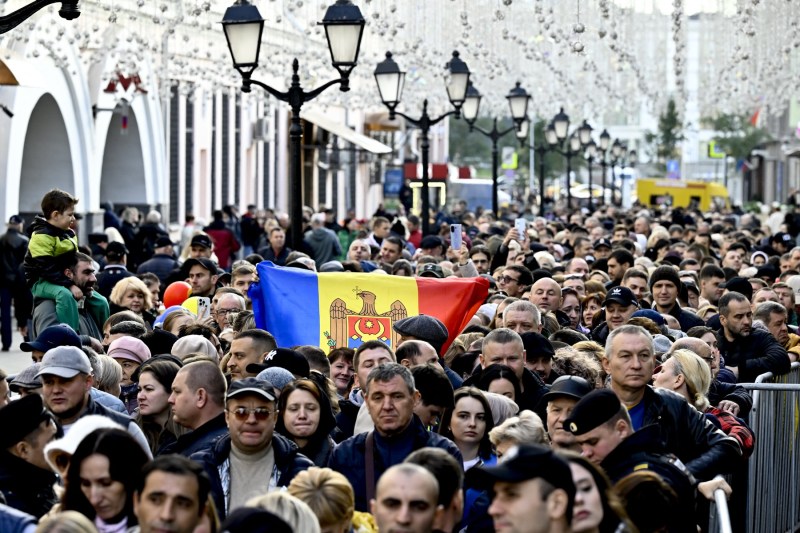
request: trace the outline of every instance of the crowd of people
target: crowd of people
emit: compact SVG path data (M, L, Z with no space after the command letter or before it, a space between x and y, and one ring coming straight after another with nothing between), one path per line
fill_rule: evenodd
M331 211L306 212L305 250L286 248L287 217L251 209L240 218L234 209L216 212L210 226L187 224L180 243L173 242L154 211L140 225L135 209L106 207L105 232L79 244L75 231L75 197L55 189L43 197L41 214L25 228L20 216L12 216L1 239L3 350L11 348L12 310L33 364L13 376L0 373L0 495L0 531L160 532L504 532L690 532L708 526L708 502L719 489L734 499L747 492L746 465L758 438L748 424L753 398L742 385L767 372L786 374L800 354L796 297L800 289L800 252L791 215L784 220L673 209L658 211L607 206L548 217L501 218L469 212L462 205L431 218L434 234L421 235L419 218L378 213L370 220L334 221ZM285 268L354 274L486 279L489 295L462 331L450 332L439 318L421 313L391 323L399 341L368 340L356 347L278 346L274 333L257 326L248 291L265 259ZM460 248L450 246L451 223L462 231Z

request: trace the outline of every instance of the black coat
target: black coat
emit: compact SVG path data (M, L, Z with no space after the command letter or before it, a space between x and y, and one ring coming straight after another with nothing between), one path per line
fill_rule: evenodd
M685 511L694 509L695 501L694 477L673 455L668 453L659 439L659 430L657 426L652 425L643 427L626 438L604 458L600 465L614 484L629 474L644 470L651 471L659 475L675 492L678 497L680 508ZM694 529L695 519L693 512L681 512L672 517L674 521L669 531L690 531Z
M40 468L2 449L0 453L0 491L5 498L7 505L38 518L49 512L58 499L53 488L57 480L56 475L51 471Z
M158 277L162 286L162 292L166 287L168 278L173 271L180 268L178 261L172 255L156 253L148 260L139 265L137 269L137 274L152 273Z
M225 493L219 469L229 458L231 450L231 435L226 435L207 448L191 455L191 459L203 466L211 481L211 494L214 500L220 520L225 520L227 504L225 500ZM278 487L286 487L296 475L314 465L308 458L299 453L299 448L292 442L279 434L273 434L272 443L275 464L274 468L277 469L278 478L277 483Z
M224 436L229 435L224 413L220 413L219 415L196 429L178 437L174 443L169 444L158 451L156 455L179 454L188 457L194 453L210 447L219 439Z
M375 445L374 454L375 465L374 474L376 484L381 475L390 467L403 461L408 454L423 447L433 447L443 449L449 453L461 464L463 460L459 449L453 442L446 438L426 430L419 418L413 415L410 425L398 435L391 438L384 438L377 431L373 432ZM349 438L337 446L329 462L328 467L343 474L352 485L355 495L355 510L369 513L369 504L367 500L366 477L366 440L368 433L363 433Z
M740 410L737 416L746 420L752 407L753 401L749 392L743 386L724 382L714 379L711 383L707 396L711 405L716 407L723 400L731 401L739 405Z
M737 464L742 453L736 441L719 430L681 396L667 389L657 389L647 386L644 393L645 411L643 427L656 423L659 430L661 440L667 452L674 454L683 462L694 477L700 481L706 481L719 474L729 473Z
M748 336L737 338L735 342L728 341L724 334L724 330L719 330L718 335L720 356L724 359L726 367L738 367L738 382L752 383L759 375L770 372L776 375L788 373L790 371L791 363L787 352L770 333L753 328Z
M677 319L680 325L681 331L686 332L691 328L697 326L704 326L705 322L697 315L688 311L682 309L677 302L676 302L667 314L671 315ZM654 303L653 308L657 310Z

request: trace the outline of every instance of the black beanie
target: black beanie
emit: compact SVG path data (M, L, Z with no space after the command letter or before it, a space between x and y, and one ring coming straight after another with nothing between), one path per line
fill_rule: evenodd
M673 266L663 265L654 270L650 277L649 286L651 292L655 283L666 280L674 284L676 288L680 289L681 283L678 271Z

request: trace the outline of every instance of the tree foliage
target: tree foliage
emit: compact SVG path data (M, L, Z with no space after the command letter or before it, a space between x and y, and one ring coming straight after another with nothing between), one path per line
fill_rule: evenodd
M752 151L765 142L771 140L771 137L766 129L755 126L747 115L741 114L724 114L704 119L704 126L717 132L714 138L718 151L724 152L729 156L739 160L746 159Z
M677 111L675 101L670 99L664 112L659 116L657 132L645 132L645 142L651 145L655 145L655 155L657 160L663 163L678 156L678 146L685 138L683 133L684 125Z
M479 177L491 177L492 145L490 138L476 131L470 132L468 124L464 120L451 118L449 135L450 161L457 165L474 165ZM517 152L519 157L518 161L520 171L526 171L529 165L530 152L527 140L525 146L521 145L512 131L498 140L498 149L502 158L503 146L512 146ZM564 174L566 165L564 156L550 150L545 156L545 171L547 178L553 178ZM545 143L544 131L546 124L543 120L537 120L533 127L535 145L539 146ZM493 119L487 118L479 118L475 125L486 131L491 131L493 124ZM583 157L577 156L572 159L572 170L584 166ZM498 121L498 130L502 131L512 126L509 119ZM538 178L539 164L537 160L534 171Z

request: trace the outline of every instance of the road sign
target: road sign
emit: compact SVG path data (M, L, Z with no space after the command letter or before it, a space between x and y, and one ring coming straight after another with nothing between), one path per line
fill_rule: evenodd
M502 150L502 160L501 165L502 169L509 170L513 170L518 168L518 155L513 147L505 146Z
M724 159L726 155L724 151L718 151L716 141L708 141L708 157L712 159Z

